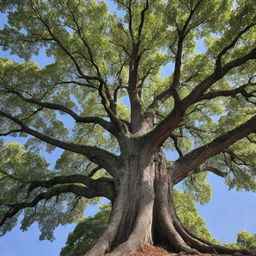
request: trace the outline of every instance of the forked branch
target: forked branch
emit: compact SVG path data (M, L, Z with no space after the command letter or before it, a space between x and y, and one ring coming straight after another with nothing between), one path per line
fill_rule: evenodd
M167 116L164 120L162 120L148 136L149 137L148 142L152 144L151 150L156 150L168 137L173 131L173 130L177 128L183 119L185 112L190 106L199 101L200 97L204 98L203 93L206 91L215 83L222 78L231 70L246 63L247 61L256 59L256 47L248 53L243 56L236 59L226 64L220 69L215 71L205 79L196 86L189 95L182 100ZM243 88L238 90L243 90ZM233 91L231 94L235 92Z
M29 98L25 97L22 93L12 89L7 89L7 92L12 93L16 95L20 98L25 101L48 109L57 110L67 114L71 116L76 122L85 123L91 123L98 124L103 127L103 128L109 132L114 135L116 135L116 130L114 126L109 122L97 116L92 116L84 117L79 115L72 110L60 104L53 103L49 102L44 102L34 98Z
M254 116L245 123L215 139L211 142L194 150L177 160L176 165L175 178L179 180L182 176L183 178L202 164L209 158L222 152L230 146L239 140L248 136L248 135L256 132L256 116Z
M232 48L233 48L241 37L243 35L251 28L256 25L256 17L254 17L252 23L248 25L238 33L234 39L225 47L223 49L218 55L216 59L216 67L217 69L221 68L221 61L223 56Z
M29 183L28 192L30 193L35 189L39 187L50 188L51 188L57 185L69 184L72 183L81 184L85 185L88 189L92 190L100 196L105 197L111 200L115 199L114 198L114 191L113 182L111 179L105 178L99 178L94 180L87 176L78 174L74 174L76 175L62 176L58 176L48 180L38 180L32 181Z
M182 28L177 27L178 38L177 49L175 52L175 65L172 82L170 84L169 88L161 93L157 96L155 98L148 108L147 111L156 111L156 110L160 104L170 97L173 96L173 97L175 101L176 105L179 104L180 100L177 90L178 85L179 87L181 74L182 60L183 48L184 42L189 31L190 31L188 27L195 13L195 12L200 5L202 1L200 0L195 6L194 8L190 10L190 13Z
M230 90L226 90L211 92L204 94L199 97L198 101L205 100L209 100L214 99L218 97L222 97L233 96L240 94L242 94L244 96L250 95L251 94L247 93L245 89L250 86L252 85L256 85L256 83L253 83L249 82L235 89Z
M54 197L64 193L72 193L78 196L82 196L88 198L93 198L99 196L97 192L95 190L91 190L85 187L83 187L75 185L64 185L62 186L54 187L49 190L46 192L38 194L32 201L28 202L24 202L10 205L11 204L5 205L10 208L0 221L0 226L2 226L6 221L8 219L16 215L20 210L36 206L40 201L44 200L48 200Z
M44 142L57 147L76 153L84 155L91 161L102 167L114 177L118 175L118 168L117 164L118 160L118 156L115 155L105 150L101 149L97 147L77 144L68 142L61 141L41 133L33 129L28 126L18 118L0 110L0 115L12 121L21 127L22 132L24 132L37 138Z

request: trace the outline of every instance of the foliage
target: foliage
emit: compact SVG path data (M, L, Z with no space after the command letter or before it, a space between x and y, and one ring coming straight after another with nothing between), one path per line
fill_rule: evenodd
M108 224L108 220L111 212L111 208L109 204L105 204L100 206L100 210L95 216L86 218L80 222L79 222L72 233L70 233L66 242L66 246L62 248L60 256L82 255L92 247L100 236Z
M237 238L236 243L231 243L225 244L228 246L232 248L241 248L245 249L254 250L256 249L256 234L252 235L246 231L241 231L237 233Z
M190 195L183 193L176 189L174 191L174 202L177 212L177 214L183 224L192 232L202 238L213 242L213 238L212 238L210 233L206 226L204 221L199 215L197 210L195 206L195 202L191 197Z
M199 173L201 174L191 175L193 176L187 178L183 183L184 191L186 194L190 195L190 197L201 204L205 204L211 200L212 196L212 189L209 183L206 182L207 174L208 173Z

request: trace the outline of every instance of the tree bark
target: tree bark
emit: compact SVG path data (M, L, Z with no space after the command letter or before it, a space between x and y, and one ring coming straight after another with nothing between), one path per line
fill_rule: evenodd
M172 193L174 184L172 174L176 172L168 166L163 154L159 153L150 159L138 155L126 162L123 168L123 175L116 189L117 196L113 203L112 215L110 219L108 227L92 249L85 256L95 256L107 254L113 256L123 255L134 252L141 249L147 245L159 245L173 252L181 252L195 254L203 253L224 254L234 254L239 252L243 255L250 255L249 251L241 250L236 250L213 244L197 237L183 226L176 214L172 198Z

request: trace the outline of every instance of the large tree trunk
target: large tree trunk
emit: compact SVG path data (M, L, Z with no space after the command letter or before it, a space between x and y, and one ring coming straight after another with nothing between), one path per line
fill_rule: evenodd
M213 244L197 237L189 232L181 223L176 214L172 199L173 184L171 171L166 165L166 161L162 154L157 155L159 156L149 159L144 159L138 156L125 163L124 170L124 174L117 187L117 196L113 204L112 215L108 227L96 244L85 256L96 256L105 254L114 255L122 255L142 249L146 245L160 245L168 249L173 252L180 252L196 254L200 253L227 254L233 254L239 251ZM246 255L250 254L246 251L240 251Z

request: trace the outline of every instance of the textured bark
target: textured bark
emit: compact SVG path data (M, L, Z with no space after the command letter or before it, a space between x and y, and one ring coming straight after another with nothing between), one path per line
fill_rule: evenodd
M159 245L168 249L172 252L181 252L195 254L201 253L228 254L234 254L239 250L230 249L216 245L195 236L182 225L176 214L172 199L173 181L172 173L175 173L168 165L163 155L158 154L157 158L147 159L142 157L136 156L131 160L126 162L123 171L124 174L117 188L117 196L113 204L112 214L109 225L104 233L93 248L85 256L96 256L106 254L115 256L133 252L143 248L145 245ZM249 251L239 251L243 255L250 255Z

